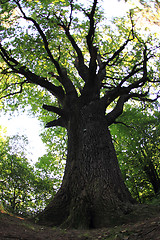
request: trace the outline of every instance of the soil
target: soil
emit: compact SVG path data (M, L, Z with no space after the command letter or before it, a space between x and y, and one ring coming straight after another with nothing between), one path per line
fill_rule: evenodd
M153 216L137 222L133 223L124 224L120 226L115 226L111 228L107 228L90 230L71 230L56 228L37 225L32 223L26 219L15 216L5 213L0 212L0 239L3 240L160 240L160 213L157 213L153 218Z

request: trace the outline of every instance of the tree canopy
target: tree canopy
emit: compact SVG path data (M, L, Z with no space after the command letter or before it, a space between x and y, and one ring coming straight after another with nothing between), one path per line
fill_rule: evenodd
M129 99L143 100L157 98L157 86L159 79L158 73L159 67L157 55L159 46L151 33L144 37L145 33L137 33L132 20L123 19L119 20L114 20L115 27L106 26L101 13L97 8L98 2L94 1L93 5L85 7L83 5L73 1L6 1L2 1L1 6L1 77L4 81L1 81L1 97L8 96L8 106L16 108L20 103L25 105L30 104L35 111L40 110L42 105L44 109L54 112L62 117L52 123L52 125L64 125L63 117L64 111L62 112L58 107L59 103L63 105L64 99L72 92L75 97L83 96L87 95L100 94L102 101L108 100L110 93L116 92L106 105L106 107L121 97L117 104L120 105ZM96 74L98 78L94 91L86 80L90 74ZM56 108L48 108L46 104L52 103L54 100ZM151 88L154 93L153 98L151 95ZM55 96L59 100L56 102ZM44 110L42 114L44 116Z

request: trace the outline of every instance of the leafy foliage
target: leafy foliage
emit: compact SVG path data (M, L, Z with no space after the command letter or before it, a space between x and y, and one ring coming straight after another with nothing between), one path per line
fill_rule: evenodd
M50 175L46 170L45 166L40 162L42 164L37 164L36 168L32 165L29 162L26 158L24 152L21 151L22 146L21 146L19 141L17 146L16 141L18 137L22 144L26 143L26 139L18 136L14 136L11 138L5 137L3 139L1 135L0 140L0 177L0 198L3 204L12 212L20 214L27 215L36 213L44 208L48 202L51 196L55 194L56 190L53 189L53 185L57 189L58 180L55 175L53 180ZM59 169L53 173L59 175ZM45 158L45 165L47 165L47 160Z
M22 6L18 8L20 1L6 1L1 5L2 27L1 31L2 41L11 52L11 58L20 59L21 63L16 64L15 71L11 71L4 66L2 72L4 74L2 83L6 86L2 86L3 92L2 97L8 94L12 95L7 101L7 106L15 109L18 104L25 105L31 105L33 112L38 113L40 117L45 114L41 109L43 103L49 104L55 102L55 106L57 106L55 99L44 89L28 83L22 75L15 73L19 68L25 68L50 81L57 86L62 86L57 77L57 70L54 64L50 62L48 54L45 48L48 44L50 51L54 57L55 61L59 61L61 67L67 69L67 73L79 92L84 85L84 83L80 77L78 77L75 65L77 54L71 41L71 37L66 35L65 25L70 24L70 29L73 39L77 41L77 46L80 45L85 58L86 65L89 65L89 61L88 48L85 40L86 36L86 31L89 30L89 21L86 13L79 20L77 15L82 16L83 8L85 12L89 11L89 7L85 9L83 5L72 2L70 5L69 1L52 1L48 2L40 1L21 1ZM138 32L138 36L134 31L134 36L131 35L133 25L129 20L116 18L113 22L115 27L111 26L101 26L98 22L103 20L100 10L95 12L96 26L96 30L94 38L94 45L96 45L99 53L104 62L108 60L109 64L106 69L106 76L102 83L101 94L104 94L107 88L111 89L118 86L118 83L125 79L125 86L131 84L135 79L135 73L137 78L143 74L139 72L143 56L142 52L145 45L148 50L148 61L153 57L158 49L157 43L157 39L154 39L153 35L149 35L145 41L142 40L146 34ZM148 64L148 73L151 77L156 71L155 66L159 66L157 61L153 68L153 64ZM124 49L112 60L112 53L116 52L121 44ZM12 97L13 93L20 92L23 85L23 94ZM137 67L137 71L133 71L133 66ZM45 46L44 35L47 42ZM26 9L26 15L22 8ZM130 72L128 76L125 73ZM150 84L144 87L149 87L151 83Z
M144 202L148 201L154 197L154 192L157 193L160 191L159 182L160 184L160 160L159 156L160 144L160 116L159 112L155 110L148 112L142 111L142 108L138 108L133 106L131 107L127 105L124 112L119 119L116 121L120 123L111 126L111 130L114 137L115 145L124 180L129 188L134 197L140 202Z

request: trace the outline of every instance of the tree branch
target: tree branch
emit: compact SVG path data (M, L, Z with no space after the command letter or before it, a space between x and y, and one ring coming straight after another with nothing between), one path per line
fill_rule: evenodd
M120 97L126 95L130 98L132 98L134 93L129 94L131 91L132 90L136 88L141 87L147 82L148 78L143 78L142 76L142 78L136 81L129 85L130 86L124 87L118 86L111 90L106 92L106 93L102 99L101 97L101 101L106 107L118 97Z
M90 22L89 29L88 33L86 37L88 49L90 54L89 73L90 82L95 77L97 68L97 47L94 46L93 43L94 38L95 34L95 24L94 17L96 9L96 8L98 1L96 0L93 1L92 9L90 13L88 13L85 11L84 11L87 17L89 18Z
M76 52L77 54L77 58L75 60L75 66L79 74L85 82L88 80L88 72L89 72L88 68L85 64L84 62L84 58L81 50L77 44L75 40L71 34L70 31L71 19L71 15L70 17L70 21L68 25L67 25L55 14L54 14L57 19L59 22L59 24L58 25L62 27L64 30L66 35L72 46Z
M148 62L147 53L147 46L145 45L143 52L143 56L144 60L143 61L143 78L147 78L147 60Z
M107 114L106 118L108 126L115 122L116 118L117 118L121 115L123 111L124 103L130 98L129 94L124 95L120 96L115 107L111 112Z
M20 83L19 82L20 88L20 90L19 91L10 93L5 95L1 97L0 98L1 99L11 96L15 96L14 95L22 93L23 89L23 84L27 82L28 81L24 81ZM7 90L7 89L8 88L4 89ZM3 92L2 90L1 94Z
M134 127L126 124L126 123L119 121L115 121L112 123L117 124L121 124L128 128L130 128L137 129Z
M145 102L153 102L157 101L160 97L160 94L157 94L156 98L152 99L147 98L145 97L148 93L149 92L142 94L134 93L130 94L130 98L134 98L132 99L137 100Z
M93 51L92 53L93 43L95 32L95 27L94 18L96 7L98 1L96 0L94 0L91 12L89 13L88 13L85 11L84 11L87 17L89 18L90 22L89 31L87 36L86 36L88 48L91 56L92 58Z
M103 80L106 76L106 67L102 60L102 56L99 54L97 54L97 60L99 68L98 73L97 75L100 82L104 81Z
M45 127L46 128L59 126L67 128L67 124L66 123L62 117L59 118L59 119L48 122Z
M88 81L89 77L89 70L87 66L85 65L83 61L81 61L77 56L74 63L74 65L76 68L81 78L86 82Z
M19 1L15 0L14 2L16 3L23 16L24 19L32 22L36 28L38 32L42 38L46 51L50 59L55 65L57 69L57 71L60 67L58 63L53 57L53 55L52 55L50 50L48 46L49 45L46 37L40 26L33 18L29 17L27 17L20 4Z
M50 59L53 63L55 66L60 77L61 83L64 87L66 91L66 92L69 96L71 93L76 97L77 97L77 93L75 88L72 82L67 75L67 73L64 69L60 67L59 62L55 60L49 48L49 45L46 36L42 30L40 26L35 19L31 18L32 17L27 17L22 8L19 2L19 1L14 0L20 10L23 16L23 18L27 20L32 22L36 28L38 32L42 38L44 45L45 48L48 55Z
M113 61L116 57L117 59L117 55L118 57L120 53L124 50L128 43L129 42L133 40L134 39L130 39L130 35L127 40L126 40L122 46L120 46L120 48L116 51L114 53L112 56L113 57L108 58L108 59L105 63L104 61L104 66L108 66L107 65L109 66L111 61Z
M127 78L128 79L137 73L143 70L143 67L136 68L142 64L142 62L141 62L137 64L135 64L130 73L126 76L124 78L120 83L119 86L122 86L125 81L126 83Z
M66 116L65 111L64 110L54 106L50 105L43 104L42 108L43 106L43 110L44 109L48 111L53 112L57 114L62 117Z
M97 58L99 69L98 74L98 78L100 79L101 83L105 77L106 73L106 69L105 69L107 65L110 66L114 65L117 61L119 58L119 54L124 50L128 43L129 42L133 40L133 38L130 38L130 33L128 37L128 38L124 43L112 56L113 57L107 58L109 59L105 62L104 62L100 59L102 58L100 54L97 54ZM127 76L124 81L128 78L131 76ZM113 60L115 61L111 64L110 63L110 62L114 61ZM119 85L122 85L123 81L122 83Z
M72 18L73 8L73 3L72 5L73 1L74 0L71 0L70 3L71 11L70 16L70 20L68 26L68 28L69 30L72 22Z
M21 74L25 77L26 77L27 81L34 84L38 85L46 89L47 90L56 97L57 97L61 104L62 103L63 103L64 98L65 94L61 86L58 87L56 86L47 80L46 78L42 77L39 76L33 73L26 67L20 64L18 61L11 57L10 56L6 50L2 47L1 42L0 44L0 54L5 62L6 62L9 67L16 73Z
M127 87L126 88L125 87L126 91L130 92L130 91L135 88L142 87L148 80L149 82L149 78L147 76L147 63L150 57L147 57L147 49L146 44L143 51L143 61L142 61L139 63L135 65L134 66L131 72L123 79L119 85L119 86L123 86L122 85L124 82L135 74L141 71L143 71L143 77L131 84ZM143 64L143 66L139 68L136 67L140 65Z

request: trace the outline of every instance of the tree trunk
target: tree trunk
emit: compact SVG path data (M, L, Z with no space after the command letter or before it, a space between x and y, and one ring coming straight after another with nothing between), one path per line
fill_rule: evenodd
M107 226L120 223L125 219L128 212L133 203L135 203L125 185L121 175L115 151L107 124L104 112L100 109L98 104L92 103L84 107L79 111L75 110L70 117L68 128L68 153L66 167L64 177L61 188L47 207L39 216L40 223L50 223L57 226L75 228L95 228Z
M145 172L147 176L153 187L153 189L155 193L156 194L160 192L160 180L155 168L153 163L151 160L147 163L149 164L145 166L144 169Z

